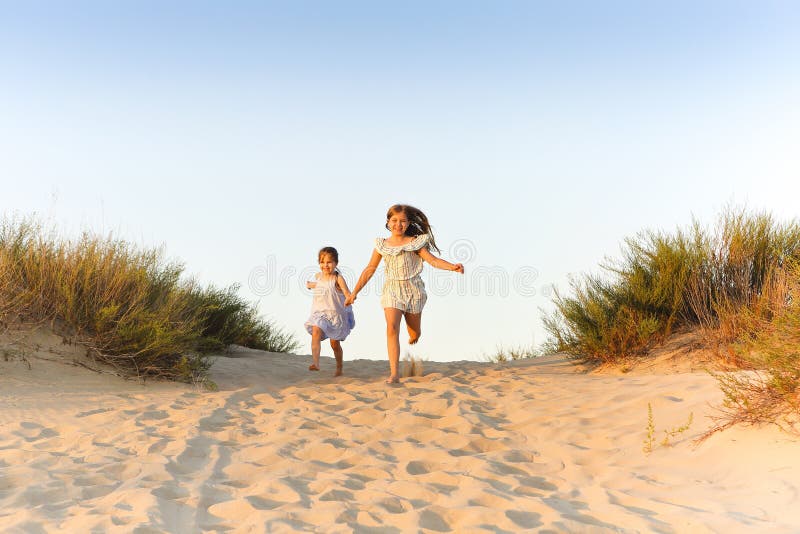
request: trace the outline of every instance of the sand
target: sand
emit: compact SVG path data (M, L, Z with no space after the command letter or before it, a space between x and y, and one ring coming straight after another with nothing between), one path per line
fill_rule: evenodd
M212 393L189 385L131 381L58 362L75 357L51 336L24 353L0 359L0 532L294 532L800 532L800 441L773 428L738 427L714 435L698 446L693 443L708 427L722 396L714 379L705 372L602 374L585 372L560 356L509 363L425 363L425 376L408 378L396 387L382 383L388 368L386 361L345 361L345 377L333 378L334 360L322 357L322 372L307 372L310 357L240 350L216 361L211 375L221 389ZM657 436L652 452L644 453L649 403L652 407ZM692 413L693 425L662 446L663 430L681 426Z

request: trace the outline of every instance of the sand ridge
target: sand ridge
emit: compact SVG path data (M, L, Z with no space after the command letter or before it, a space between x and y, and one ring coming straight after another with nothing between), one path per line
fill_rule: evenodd
M796 532L800 527L800 442L772 429L737 428L711 437L697 448L691 444L708 426L706 418L721 395L713 378L704 373L622 376L582 373L560 356L500 365L474 362L426 363L426 376L406 379L400 386L385 385L386 361L345 361L345 377L333 379L333 359L322 358L322 373L305 372L310 357L241 350L218 359L211 373L221 390L213 393L178 384L139 384L35 359L30 371L20 362L4 362L0 370L0 529L4 531L204 532L208 531L253 532L480 532L743 532ZM652 404L657 430L679 426L692 411L696 423L667 447L656 445L651 454L643 453L648 403Z

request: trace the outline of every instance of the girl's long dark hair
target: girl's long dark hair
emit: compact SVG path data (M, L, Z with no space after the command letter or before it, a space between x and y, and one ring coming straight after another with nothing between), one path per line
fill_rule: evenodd
M409 205L399 204L395 204L388 209L386 218L387 222L386 227L388 230L388 220L394 215L400 213L406 214L409 224L405 232L406 236L414 237L426 234L430 235L429 247L437 252L441 252L436 244L432 229L427 217L421 210Z

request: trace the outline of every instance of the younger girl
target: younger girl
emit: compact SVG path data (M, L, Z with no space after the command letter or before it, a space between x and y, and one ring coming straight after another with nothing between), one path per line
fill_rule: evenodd
M343 359L343 350L340 343L348 336L355 324L352 308L344 304L345 298L350 296L350 292L344 279L336 268L338 264L338 251L332 247L323 247L318 254L320 272L315 275L315 281L307 281L307 287L313 290L313 300L311 314L305 325L306 329L312 336L312 354L313 362L308 369L312 371L319 371L320 360L321 342L330 337L330 344L334 352L336 363L335 377L342 375Z
M436 268L464 273L464 265L450 263L432 254L430 250L440 251L436 245L428 219L423 212L411 206L398 204L390 207L387 213L385 228L391 232L390 238L377 238L369 263L362 273L353 291L344 302L349 305L355 301L357 295L375 273L381 259L385 262L386 279L381 300L387 325L387 347L390 371L387 383L399 383L399 327L401 318L405 318L410 344L416 343L421 335L421 313L427 298L423 282L419 276L424 260Z

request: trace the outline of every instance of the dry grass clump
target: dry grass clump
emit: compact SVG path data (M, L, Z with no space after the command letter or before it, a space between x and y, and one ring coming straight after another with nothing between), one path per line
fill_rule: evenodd
M503 363L511 361L534 358L542 355L539 351L532 347L517 346L508 348L499 345L491 355L484 356L484 360L495 363Z
M678 328L702 328L708 339L723 352L729 343L755 328L754 318L769 317L772 301L780 298L780 291L773 281L774 276L790 262L800 258L800 223L779 224L768 214L729 209L722 214L716 228L708 231L696 222L689 228L671 234L647 231L625 241L622 259L606 261L603 275L588 275L571 280L572 296L555 295L555 312L545 317L545 326L551 335L548 349L567 353L600 363L611 362L644 354Z
M163 249L140 249L126 242L85 233L77 240L62 239L53 230L46 231L34 218L0 221L0 320L4 323L58 323L71 339L86 346L90 355L129 374L191 380L204 375L211 364L205 354L233 343L275 351L291 350L296 344L292 338L258 316L254 306L243 301L236 294L236 287L221 289L200 286L196 281L182 279L183 265L165 260Z
M727 363L752 371L716 375L725 396L724 413L713 431L738 423L774 422L786 429L793 429L800 415L800 227L796 220L782 225L767 214L728 209L721 216L716 226L709 230L695 223L688 229L669 234L645 231L635 238L626 240L622 259L605 264L603 276L588 275L571 282L572 296L555 296L556 311L544 320L550 335L549 350L563 351L597 363L617 362L640 356L661 343L676 329L699 330L708 346Z
M701 440L717 431L739 423L756 424L767 422L775 424L784 430L800 434L797 426L800 421L800 264L793 263L784 270L774 276L771 283L775 294L782 297L769 299L764 308L750 314L745 335L740 336L731 346L731 350L742 360L748 363L753 371L742 373L719 373L715 375L724 394L722 416L715 418L716 425Z
M656 429L655 420L651 403L648 403L648 420L646 430L646 436L643 442L643 451L647 454L653 452L656 442ZM660 443L661 447L668 447L672 445L672 440L681 435L689 429L693 422L693 412L690 413L685 423L677 427L670 429L662 429L664 436Z

